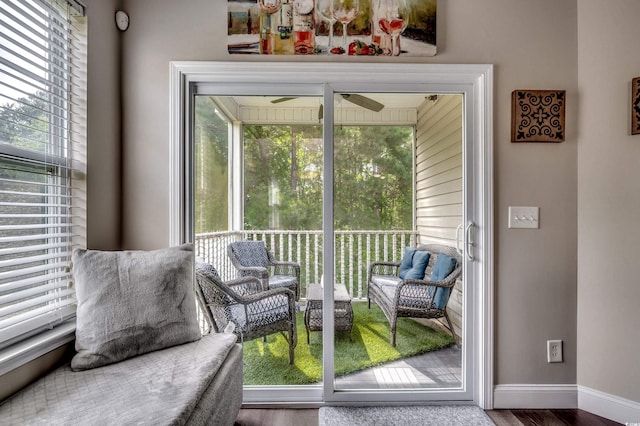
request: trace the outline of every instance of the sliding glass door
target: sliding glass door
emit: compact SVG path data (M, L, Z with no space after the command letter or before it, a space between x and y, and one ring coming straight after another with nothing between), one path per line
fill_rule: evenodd
M212 74L201 71L190 74L183 87L183 108L182 145L174 148L174 156L182 159L175 173L182 183L174 198L182 200L180 225L174 228L174 240L195 241L197 259L215 265L225 283L244 275L229 247L236 242L258 242L270 253L263 259L271 277L259 278L261 292L283 287L279 261L292 266L298 287L289 287L295 296L295 337L277 326L257 335L238 334L244 350L245 403L383 402L478 401L478 319L475 315L481 283L476 262L483 246L472 223L477 221L478 192L472 178L478 169L474 167L473 122L476 91L473 83L434 83L418 72L402 83L391 81L389 70L366 74L369 84L351 67L329 72L314 71L305 66L266 66L267 73L226 73L231 64L211 65ZM374 263L399 264L406 249L432 243L452 248L464 272L448 296L451 323L442 318L422 319L402 314L398 321L375 300L369 304L370 266ZM228 317L238 330L257 316L263 323L281 315L280 307L264 306L244 315ZM297 68L306 70L304 80ZM209 330L203 320L203 333Z

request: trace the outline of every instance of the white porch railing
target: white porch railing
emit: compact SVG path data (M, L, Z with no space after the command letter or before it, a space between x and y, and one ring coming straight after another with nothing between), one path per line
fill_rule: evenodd
M196 256L216 266L225 281L236 277L236 272L227 255L227 247L230 242L242 240L263 240L277 260L298 262L301 267L301 297L306 297L306 288L308 283L319 283L322 272L322 231L254 230L256 231L235 231L200 234L195 237ZM366 298L368 265L375 261L391 261L400 262L405 246L415 246L418 232L409 230L397 230L395 231L336 231L334 247L335 258L334 275L337 282L344 283L354 300Z

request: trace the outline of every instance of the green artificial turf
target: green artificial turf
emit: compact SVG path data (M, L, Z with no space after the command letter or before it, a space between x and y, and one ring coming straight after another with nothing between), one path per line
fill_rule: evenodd
M337 332L335 348L335 374L339 376L357 371L386 362L447 347L455 341L451 335L436 331L411 319L401 318L397 321L396 348L390 345L389 324L379 307L372 303L371 310L367 309L367 303L353 302L354 314L353 343L350 343L347 332ZM322 332L311 332L310 344L306 344L306 332L303 319L303 312L298 312L297 317L297 328L298 342L295 352L294 365L288 365L288 345L284 337L278 332L268 336L266 344L259 338L244 343L244 385L283 385L306 384L320 382L322 375Z

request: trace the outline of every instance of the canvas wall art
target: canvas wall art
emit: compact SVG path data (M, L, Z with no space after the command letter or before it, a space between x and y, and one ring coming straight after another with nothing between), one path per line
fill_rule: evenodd
M436 52L436 10L437 0L228 0L228 53L233 54L281 55L333 55L358 56L434 56Z

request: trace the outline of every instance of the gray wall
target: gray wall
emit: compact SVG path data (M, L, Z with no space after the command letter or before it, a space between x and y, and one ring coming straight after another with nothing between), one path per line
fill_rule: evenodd
M121 0L81 0L87 7L88 29L88 93L87 154L88 158L87 183L87 248L109 250L120 249L121 240L121 139L120 64L120 32L115 28L114 14L121 4Z
M495 125L496 301L496 383L576 383L577 164L576 121L577 107L577 1L447 0L438 3L438 55L432 58L410 59L404 61L439 63L495 63ZM169 60L240 60L255 68L265 58L227 55L226 50L226 2L222 0L192 0L185 2L166 0L124 0L124 7L131 16L131 27L123 36L123 137L123 243L125 247L142 249L163 247L169 244ZM515 89L567 89L567 141L560 144L510 144L510 93ZM537 231L507 229L507 205L540 205L541 229ZM546 364L546 339L565 340L565 364ZM299 58L303 60L347 61L353 58Z
M640 135L630 136L631 79L640 76L640 56L635 45L640 38L640 2L633 0L618 0L607 8L599 0L580 0L578 12L579 66L578 82L580 95L579 145L578 156L578 254L579 258L578 281L578 350L577 381L580 385L640 402L640 371L638 360L640 352L640 316L638 306L640 299L640 278L638 274L638 242L640 238L637 222L640 215Z

